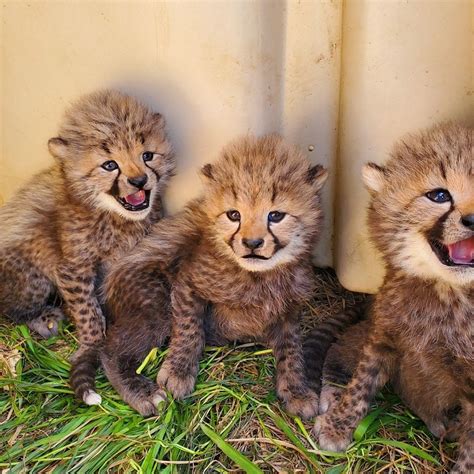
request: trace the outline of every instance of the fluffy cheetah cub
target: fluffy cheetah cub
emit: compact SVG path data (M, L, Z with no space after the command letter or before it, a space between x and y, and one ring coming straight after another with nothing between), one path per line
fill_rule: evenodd
M324 386L321 396L321 411L328 411L316 420L315 432L323 449L344 450L350 442L353 430L367 411L372 397L381 386L390 381L404 402L423 420L435 436L459 439L460 444L458 460L453 472L474 472L474 249L474 159L472 130L453 125L442 125L402 141L395 149L385 168L369 163L363 170L364 181L372 196L368 216L372 240L384 257L386 265L385 280L372 306L370 319L351 328L329 351L324 369ZM335 388L329 382L345 383L353 375L346 390Z
M0 312L15 322L25 323L44 338L57 333L57 321L62 319L64 309L75 324L82 348L94 346L103 336L105 326L97 290L107 266L130 250L149 230L152 223L161 217L160 195L174 169L174 161L164 128L164 121L161 115L153 112L133 98L114 91L100 91L82 98L66 112L57 137L49 140L49 149L56 161L51 167L31 179L0 212ZM91 402L98 401L97 396Z
M221 345L234 341L258 341L273 348L277 367L277 394L284 402L288 411L306 418L313 416L317 410L317 395L307 385L304 370L299 324L300 305L311 297L313 289L311 253L321 225L320 191L328 174L320 165L311 166L303 154L275 135L260 138L248 137L235 142L225 148L217 162L204 166L205 189L202 197L188 205L181 215L163 220L132 254L109 275L107 294L114 320L107 337L103 363L108 378L126 401L143 415L153 413L155 403L163 398L162 388L167 388L175 398L183 398L193 390L201 354L205 344ZM170 333L166 285L158 278L157 270L174 265L171 295L172 324L169 353L157 376L158 387L134 372L141 358L153 347L162 343ZM126 300L126 288L139 288L135 311ZM178 262L173 246L182 248Z

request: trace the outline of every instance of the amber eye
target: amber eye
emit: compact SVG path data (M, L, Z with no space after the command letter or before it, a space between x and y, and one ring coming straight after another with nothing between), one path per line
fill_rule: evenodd
M440 189L435 189L426 193L426 197L432 201L438 203L444 203L450 201L452 201L452 198L450 194L447 190L439 188Z
M268 221L273 223L277 223L281 221L284 218L286 214L282 212L278 211L273 211L268 214Z
M143 161L147 162L152 160L154 156L154 153L149 151L146 151L142 153L142 157Z
M239 211L235 210L231 210L226 212L226 214L229 220L236 222L236 221L240 221L241 217Z
M108 171L113 171L119 168L118 164L114 161L113 160L110 160L105 162L100 166L105 170Z

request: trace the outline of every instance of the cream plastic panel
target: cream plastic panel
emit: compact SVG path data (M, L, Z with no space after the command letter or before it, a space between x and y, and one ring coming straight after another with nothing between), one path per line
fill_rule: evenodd
M339 1L254 0L196 1L17 1L2 1L0 29L1 67L0 203L10 199L30 176L52 162L45 144L56 132L63 108L78 96L98 88L115 87L137 96L165 114L178 159L178 172L165 199L172 213L199 192L200 182L196 172L203 163L214 159L222 146L236 135L277 131L306 150L313 161L329 166L332 175L323 195L326 218L321 242L315 251L317 264L334 264L345 286L359 290L375 290L382 274L364 230L366 194L360 183L360 167L365 160L383 161L393 140L403 132L446 118L469 120L472 101L471 2L462 0L417 2L361 1ZM332 242L337 243L333 262ZM340 67L341 48L343 52L342 75Z
M339 139L340 143L337 183L335 260L338 277L347 288L359 291L375 291L382 281L383 269L368 238L365 225L365 212L368 196L360 180L361 166L368 161L384 163L394 142L404 134L443 120L453 120L472 125L474 121L472 69L473 62L471 37L474 2L453 0L448 1L411 1L405 2L371 1L364 2L352 1L345 2L343 42L341 110Z
M219 150L228 140L245 133L280 132L304 149L312 145L311 159L331 167L335 161L339 87L339 67L341 7L339 3L259 1L71 2L10 2L3 4L2 59L2 148L0 168L0 195L3 200L12 197L21 184L51 161L46 148L47 139L54 135L63 109L73 99L96 88L115 87L137 96L165 114L180 166L166 198L170 211L175 211L199 192L198 168L204 163L215 158ZM332 264L331 232L332 226L333 175L325 190L326 228L316 253L319 264Z

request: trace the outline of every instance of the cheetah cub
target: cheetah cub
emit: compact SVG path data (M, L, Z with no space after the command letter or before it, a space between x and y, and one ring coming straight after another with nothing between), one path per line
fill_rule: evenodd
M182 213L158 223L149 237L108 276L107 295L114 321L108 333L102 360L107 376L124 400L144 415L153 414L155 404L164 398L163 388L168 389L174 397L180 399L192 392L198 371L199 361L205 344L222 345L234 341L256 341L273 348L277 369L277 393L290 413L309 418L317 412L318 397L306 382L299 325L300 306L312 296L314 282L311 261L311 253L321 226L320 191L327 177L327 171L319 165L312 166L300 151L288 145L278 136L273 135L260 138L246 137L227 146L216 163L207 165L201 170L206 184L202 197L190 203ZM134 372L140 361L151 348L161 344L170 335L169 353L157 376L157 385ZM171 300L168 304L166 284L159 277L159 269L172 268ZM127 301L126 288L138 288L137 310ZM177 253L172 247L183 249Z
M174 169L174 159L165 132L163 118L132 98L115 91L101 91L83 97L66 112L57 137L50 139L47 145L56 162L51 167L32 178L0 212L0 313L17 323L25 323L44 338L56 334L59 320L63 319L63 311L74 321L81 346L78 354L96 345L103 338L105 323L98 295L98 289L103 275L110 264L126 253L149 231L151 224L161 217L161 194ZM85 393L83 399L94 404L101 400L97 395Z
M368 219L372 240L385 259L386 273L384 282L372 306L369 319L349 329L329 351L324 369L320 411L325 413L316 420L315 433L324 449L342 451L350 443L353 431L368 409L370 401L380 387L389 381L405 403L423 420L434 436L460 440L458 460L452 472L474 472L474 318L474 159L472 130L449 124L435 127L398 144L385 168L370 163L364 167L363 177L371 196ZM337 388L329 383L344 383L353 377L345 390Z

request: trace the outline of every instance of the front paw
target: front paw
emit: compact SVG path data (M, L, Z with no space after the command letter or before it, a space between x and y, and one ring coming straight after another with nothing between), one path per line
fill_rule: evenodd
M315 416L318 412L318 397L316 393L310 390L309 390L303 394L295 395L291 394L285 397L284 401L285 409L290 415L298 416L303 419L309 419Z
M352 441L352 431L349 425L344 426L344 424L334 418L330 413L326 413L317 417L313 428L312 432L320 447L324 450L338 452L344 452Z
M195 383L195 376L191 373L182 371L179 375L170 365L165 362L159 371L156 379L159 386L167 389L175 399L183 399L193 391Z

